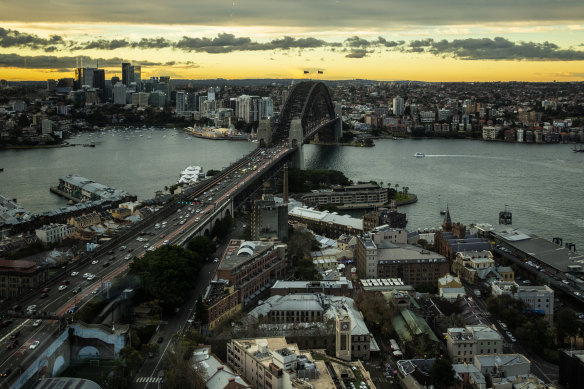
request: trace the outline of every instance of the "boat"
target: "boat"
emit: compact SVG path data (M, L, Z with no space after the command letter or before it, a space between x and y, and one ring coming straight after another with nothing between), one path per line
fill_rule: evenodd
M178 185L185 184L187 185L196 183L199 179L204 178L204 174L200 166L187 166L184 170L180 172L181 176L177 182Z
M446 214L446 210L443 209L441 205L440 195L439 197L438 195L439 199L440 215L444 215Z
M424 153L416 152L414 155L414 157L419 158L424 158L425 156L425 154Z

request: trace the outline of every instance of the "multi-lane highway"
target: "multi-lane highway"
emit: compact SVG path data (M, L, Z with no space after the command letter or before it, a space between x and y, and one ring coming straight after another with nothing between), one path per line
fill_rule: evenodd
M24 300L13 304L11 310L5 312L0 331L0 347L5 350L0 356L0 382L6 383L12 380L35 359L34 355L44 348L56 338L53 336L64 329L64 322L60 319L66 316L75 316L75 312L99 293L107 293L107 287L114 278L127 272L129 265L134 258L143 256L148 250L154 250L164 244L173 244L184 241L184 236L189 236L212 217L215 209L231 199L245 186L262 174L273 160L280 158L290 150L284 146L256 149L245 158L232 165L211 179L207 179L204 185L182 200L187 204L182 204L176 210L165 217L141 226L142 229L110 249L107 253L87 259L81 263L73 263L68 270L68 276L50 282ZM206 268L210 276L216 265L211 262Z

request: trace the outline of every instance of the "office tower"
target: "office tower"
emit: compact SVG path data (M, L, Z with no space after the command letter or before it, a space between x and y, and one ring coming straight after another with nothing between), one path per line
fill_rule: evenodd
M402 97L398 96L393 99L393 111L394 115L399 116L403 115L405 111L405 107L404 100Z
M273 114L274 108L274 104L272 98L268 97L262 97L260 101L260 105L259 116L258 120L262 118L267 118L272 116Z
M116 83L113 88L114 104L126 105L127 101L126 93L127 91L127 86L122 83Z
M94 68L76 68L75 75L76 75L75 80L76 88L79 89L83 86L93 87L93 81L94 71L98 69Z
M130 81L130 70L131 64L129 63L122 63L122 82L124 85L128 85Z
M111 83L112 87L116 85L116 84L120 82L120 81L119 77L115 76L111 78Z
M214 87L210 87L207 94L207 99L210 103L211 102L215 100L215 89Z
M184 110L185 112L186 100L186 93L183 91L177 91L176 94L176 114L181 114Z
M94 70L93 71L93 81L92 86L95 88L99 89L98 94L102 102L106 101L105 100L106 85L105 84L105 73L104 69L96 69Z
M141 82L141 66L139 65L134 65L129 67L129 78L130 78L129 82L135 82L136 84L140 84Z

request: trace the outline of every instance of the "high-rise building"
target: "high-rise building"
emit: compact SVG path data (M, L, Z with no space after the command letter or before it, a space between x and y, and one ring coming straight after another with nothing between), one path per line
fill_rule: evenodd
M131 64L129 63L122 63L122 82L124 85L128 85L130 81L130 68Z
M120 82L120 78L117 76L115 76L111 78L111 83L112 87L118 83Z
M393 99L393 111L394 115L399 116L403 115L405 111L405 107L404 100L402 97L398 96L394 98Z
M207 94L207 98L209 102L214 101L215 99L215 89L214 87L210 87Z
M139 65L134 65L129 67L129 78L130 78L129 82L135 82L136 84L140 84L141 82L141 66Z
M176 94L176 114L181 114L184 110L185 112L186 104L186 93L183 91L177 91Z
M150 93L144 92L135 92L137 93L132 93L132 105L137 106L143 107L144 106L148 106Z
M105 82L105 73L104 69L95 69L93 72L93 82L92 86L95 88L99 89L98 94L98 95L103 103L105 100L106 85Z
M273 115L274 107L274 103L271 97L262 97L260 103L260 111L258 120L263 118L267 118L272 116Z
M85 86L93 87L93 83L94 71L98 69L94 68L77 68L75 72L76 77L75 78L76 88L79 89Z
M127 101L126 93L127 91L127 86L122 83L116 83L113 88L114 104L126 105Z

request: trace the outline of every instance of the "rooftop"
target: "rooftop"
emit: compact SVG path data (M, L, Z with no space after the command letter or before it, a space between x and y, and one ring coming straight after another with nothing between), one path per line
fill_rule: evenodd
M302 207L296 207L289 211L288 215L319 222L343 225L354 229L361 230L363 229L363 223L362 219L355 218L349 215L339 215L337 212L319 211L312 208Z

